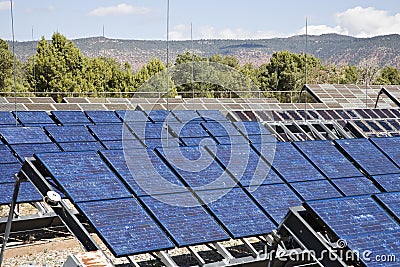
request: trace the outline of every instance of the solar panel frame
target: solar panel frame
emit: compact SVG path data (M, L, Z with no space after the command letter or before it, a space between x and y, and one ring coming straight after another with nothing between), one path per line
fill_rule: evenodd
M271 184L269 185L263 185L254 187L250 187L246 188L254 198L263 208L275 221L278 225L282 221L286 214L289 210L289 207L298 206L302 204L302 200L296 195L296 193L285 184Z
M120 119L120 120L124 121L143 122L151 122L150 118L147 115L147 114L140 110L116 110L115 112Z
M18 163L18 159L17 159L9 148L9 147L3 144L0 144L0 164L9 163Z
M368 195L376 194L381 192L371 181L366 178L367 177L361 176L363 177L352 177L348 178L332 179L331 181L347 196Z
M369 174L372 175L385 174L396 173L400 172L400 169L396 166L383 154L367 139L360 138L358 139L348 139L334 140L335 143L341 148Z
M0 125L3 126L11 126L20 125L20 122L12 115L14 114L8 111L0 111Z
M118 199L77 203L77 207L82 214L87 218L109 249L116 257L120 257L137 254L145 253L154 251L170 249L174 248L174 244L169 240L159 227L150 217L134 198Z
M17 198L17 203L27 203L43 201L43 197L41 195L33 185L32 183L28 182L21 182ZM12 183L2 183L0 184L2 193L0 195L0 205L6 205L11 204L12 201L15 184L15 183L10 182Z
M92 124L92 123L82 111L72 110L54 110L56 111L51 111L51 113L55 118L58 121L63 125L81 125Z
M383 138L370 138L371 141L388 156L391 160L397 164L397 166L400 166L400 154L399 150L400 142L400 137L387 137Z
M46 125L51 124L49 125L55 124L55 123L48 114L44 111L19 111L17 112L13 111L13 113L24 126L37 124L40 125Z
M0 128L0 133L2 137L5 142L11 145L18 144L28 144L52 143L52 142L49 138L43 131L40 127L6 127L4 128Z
M224 241L229 239L229 237L225 232L211 216L206 211L199 203L197 206L185 206L185 202L192 204L195 200L191 193L187 192L185 193L171 194L162 198L170 197L178 204L175 206L167 204L169 202L161 201L156 198L148 196L140 198L155 217L168 232L172 238L179 247L197 245L214 242Z
M400 191L400 173L398 173L394 174L376 175L372 176L375 181L385 190L389 192L394 191Z
M60 152L60 149L56 144L52 143L44 143L36 144L32 143L29 143L25 144L19 144L11 145L12 150L16 153L21 162L24 162L26 157L32 157L35 153L52 152Z
M131 197L131 194L122 183L102 160L96 152L92 151L87 151L83 152L42 153L33 155L43 167L46 168L52 178L63 190L70 199L75 203L86 201L123 198L127 197Z
M135 135L133 135L128 127L124 124L100 124L96 125L92 125L88 126L89 130L101 141L116 141L126 139L137 139Z
M92 142L97 141L94 137L89 131L87 127L83 125L70 125L66 126L45 126L44 128L47 133L58 143L77 142Z
M327 180L317 180L315 181L296 182L290 184L304 200L308 201L311 200L342 197L343 195Z
M73 142L59 142L58 145L60 146L62 150L67 152L78 151L96 151L105 149L105 148L100 142L96 141L77 141Z
M106 110L86 110L85 113L92 122L96 124L107 123L122 123L121 119L120 119L114 111Z
M218 190L196 191L197 195L205 202L211 211L225 227L225 228L234 239L267 234L271 232L275 227L275 225L246 194L241 188L233 188L226 193L224 190ZM217 199L216 202L212 200Z

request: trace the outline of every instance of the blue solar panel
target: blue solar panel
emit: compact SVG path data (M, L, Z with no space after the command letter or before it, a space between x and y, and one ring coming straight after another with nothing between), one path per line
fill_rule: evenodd
M396 173L398 174L377 175L373 176L374 180L382 186L385 190L389 192L394 191L400 191L400 173Z
M175 171L192 187L196 189L208 189L229 188L235 186L236 183L230 176L203 147L178 147L176 148L172 148L156 149L164 158L166 161L170 162Z
M171 138L173 137L166 139L146 139L143 141L146 147L149 148L153 149L157 147L157 148L168 147L176 147L183 146L178 138Z
M342 148L367 172L371 175L385 174L396 173L400 172L400 170L367 139L343 139L334 141Z
M25 126L31 126L35 124L40 125L55 124L55 123L45 111L18 111L17 113L13 112L18 118L21 123Z
M389 193L379 194L375 196L388 208L388 209L392 211L395 216L399 219L400 219L400 192L391 192L393 193Z
M383 152L387 155L399 166L400 166L400 148L399 150L400 144L400 137L391 137L389 138L371 138L371 139L379 148L383 150Z
M162 197L160 201L152 197L142 197L141 199L167 231L177 244L179 246L186 246L220 241L229 239L229 237L218 224L204 209L199 203L196 207L192 205L195 200L191 193L181 193L179 194L172 194ZM177 204L176 206L167 204L166 203L173 201ZM171 200L164 201L167 197Z
M146 112L152 121L156 123L165 123L167 120L167 115L168 117L168 122L175 123L179 123L179 121L175 118L171 112L172 111L162 110L152 110L150 111L146 111Z
M0 164L0 184L3 183L11 183L15 182L14 174L18 173L21 168L21 164L17 163L12 163L10 164ZM1 184L0 186L1 188Z
M144 122L149 121L148 117L147 116L143 111L137 110L118 110L116 111L115 111L119 118L124 121L135 122Z
M81 211L88 219L95 228L110 250L117 257L125 256L159 250L169 249L175 247L172 243L138 203L134 198L119 199L103 201L85 202L77 203L78 207Z
M174 132L175 136L180 137L209 137L209 135L202 126L198 123L188 123L184 124L180 123L172 123L168 125L170 129Z
M154 139L167 138L167 133L165 125L161 123L150 123L148 122L146 123L128 122L128 126L141 140L148 139ZM172 138L172 137L168 132L168 136Z
M192 110L173 110L172 112L179 121L184 123L193 122L200 122L204 121L196 111Z
M74 142L58 143L62 150L65 151L96 151L106 149L99 142L95 141L89 142L91 141L76 141Z
M20 123L16 121L15 117L13 116L11 112L5 111L0 111L0 125L3 126L5 125L10 126L15 126L16 124L19 125Z
M229 136L220 136L214 137L218 143L222 145L237 144L248 144L249 142L244 136L240 135L233 135Z
M400 254L400 232L386 232L388 233L377 234L365 236L354 237L349 240L346 240L349 248L364 253L360 255L360 260L368 267L397 267L399 262L398 257ZM391 256L395 256L395 260L388 260Z
M70 125L68 126L48 126L44 127L44 128L57 143L64 142L70 142L91 141L96 141L96 140L90 133L86 127L82 125Z
M72 152L36 154L36 158L41 162L48 171L54 180L56 180L62 187L66 193L75 202L118 198L129 197L131 195L122 183L113 173L94 151L88 152Z
M365 177L353 177L355 178L351 178L333 179L332 182L347 196L366 195L378 193L381 191L376 187L374 186L372 182Z
M58 152L60 151L59 147L55 144L53 143L35 144L31 143L33 144L19 144L13 145L11 146L22 162L24 161L25 157L32 157L34 153L53 152Z
M276 228L274 224L270 220L245 193L241 188L234 188L226 192L223 190L216 190L200 191L196 192L199 196L207 205L214 214L225 227L233 238L241 238L250 236L263 235L269 233Z
M4 140L9 144L23 144L36 143L34 144L43 143L51 143L51 140L49 138L43 131L40 127L8 127L6 128L2 128L1 127L0 132Z
M0 164L7 163L14 163L18 162L17 158L13 155L11 151L6 145L0 144Z
M243 134L247 136L250 135L269 135L271 134L263 124L259 122L255 121L249 121L245 122L241 121L242 122L236 122L234 123L235 125L242 133Z
M128 152L120 150L104 151L101 152L109 163L110 165L138 196L141 196L149 194L158 194L178 192L186 191L185 187L166 165L161 160L158 156L155 155L153 151L144 149L136 149ZM127 159L129 163L129 167L128 168Z
M307 160L299 153L291 143L285 143L277 143L275 149L275 153L272 164L274 166L278 173L282 175L287 181L292 182L300 181L319 180L324 179L321 173ZM270 149L261 147L263 151L267 151ZM269 155L264 156L268 159Z
M234 136L241 135L239 131L234 127L232 123L224 121L222 122L209 122L201 123L201 124L211 135L215 137Z
M25 203L42 201L42 196L30 182L22 182L20 185L19 194L18 192L17 202L20 203ZM0 198L0 205L10 204L12 200L15 184L16 183L2 183L4 184L0 184L1 191Z
M370 236L381 233L392 231L400 232L400 226L369 196L359 196L357 197L348 197L335 199L325 200L311 201L307 203L316 214L341 238L349 241L353 237L358 237L361 235L366 235Z
M285 184L274 184L270 185L264 185L257 187L250 187L249 190L251 194L257 201L272 217L277 223L281 222L289 210L289 207L298 206L302 204L301 199Z
M104 146L108 149L112 150L117 149L129 149L140 148L144 148L143 144L138 140L137 139L134 139L130 140L121 141L123 140L104 141L101 141Z
M337 149L327 140L315 140L311 141L295 142L293 143L329 178L354 177L362 175L360 171Z
M90 121L82 111L64 111L58 110L60 111L51 111L51 112L58 121L63 125L78 125L91 124L91 122Z
M97 111L84 111L95 124L102 123L122 123L122 121L118 118L116 113L113 111L99 110L95 110Z
M317 181L313 181L301 182L291 183L291 185L298 193L304 200L311 200L331 198L340 197L343 195L338 191L330 184L328 180L319 180Z
M96 135L99 140L104 141L113 141L127 139L136 139L136 138L130 131L126 126L125 124L102 124L98 125L93 125L89 126L89 129Z
M225 121L228 122L228 121L224 115L218 110L197 110L197 113L206 121L214 121L221 122Z
M213 138L209 137L188 137L186 138L180 138L180 139L186 147L187 146L200 146L198 145L204 146L208 145L217 144L217 143Z
M284 182L279 177L261 157L248 145L221 145L216 147L216 152L211 152L219 159L226 169L244 186L278 183ZM210 151L212 151L211 147Z

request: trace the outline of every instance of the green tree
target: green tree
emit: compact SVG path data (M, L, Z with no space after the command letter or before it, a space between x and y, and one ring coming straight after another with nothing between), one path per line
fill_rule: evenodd
M383 68L378 75L377 80L376 78L375 84L382 85L399 85L400 83L400 73L398 69L394 67L389 66L384 68Z
M8 79L12 77L13 71L13 55L11 51L9 50L9 46L7 42L1 39L0 40L0 90L5 91L6 83L6 79Z

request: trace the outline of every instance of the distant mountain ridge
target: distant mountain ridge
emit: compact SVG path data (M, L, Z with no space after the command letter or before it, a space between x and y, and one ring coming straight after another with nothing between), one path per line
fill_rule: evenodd
M308 36L307 49L309 54L312 54L321 59L324 64L349 65L358 65L362 62L379 66L392 66L400 68L400 35L396 34L366 38L358 38L335 34L326 34L318 36ZM207 57L215 54L232 55L239 59L241 64L250 62L257 66L267 62L274 52L287 50L296 53L306 52L306 35L299 35L290 37L254 40L193 40L193 49L196 54ZM121 62L128 62L132 65L133 69L137 69L146 64L150 58L155 57L165 61L166 57L166 42L161 40L133 40L111 39L100 37L85 38L72 40L84 55L91 57L101 56L105 55L116 59ZM188 41L169 41L170 60L173 61L177 55L192 50L192 42ZM23 61L35 52L36 42L16 42L15 49L18 58Z

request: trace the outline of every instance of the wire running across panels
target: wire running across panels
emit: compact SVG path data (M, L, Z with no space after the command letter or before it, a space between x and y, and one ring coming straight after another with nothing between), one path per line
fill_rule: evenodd
M216 147L216 152L211 148L207 147L211 154L216 157L229 172L239 181L241 185L245 186L266 184L279 183L283 182L271 167L255 152L251 146L247 145L221 145Z
M228 240L229 237L213 218L206 211L194 197L191 193L185 191L185 193L162 195L164 196L154 197L149 196L145 197L141 197L141 199L149 209L155 217L167 231L175 242L179 247ZM170 205L173 201L177 205Z
M390 159L394 161L399 167L400 165L400 137L388 137L386 138L371 138L372 142L378 146L386 155L390 157Z
M335 140L335 143L339 146L356 162L368 173L371 175L387 174L394 173L399 173L400 169L396 166L377 148L367 139L359 138L361 139L349 139Z
M250 193L263 208L275 221L278 225L282 221L288 211L289 207L298 206L302 204L302 200L285 184L272 184L270 185L265 185L250 187L247 189Z
M291 143L285 142L286 143L281 142L276 144L275 156L274 154L273 159L272 165L279 174L281 174L286 181L291 182L303 181L320 180L325 179L319 171L302 155L296 149ZM262 156L264 151L269 152L269 148L263 148L264 146L268 146L268 144L260 144L260 146L255 148L263 150L261 152ZM265 158L270 160L272 155L264 155Z
M87 117L82 111L64 111L59 110L55 111L51 111L51 113L55 118L57 121L63 125L80 125L91 124L91 122Z
M117 199L76 203L79 210L87 217L89 221L94 227L107 246L117 258L124 256L174 248L173 244L134 198Z
M53 180L57 181L74 203L75 202L98 200L129 197L132 196L123 184L113 173L101 159L97 153L93 151L75 152L51 153L43 153L35 155L39 162L47 169Z
M385 255L395 254L399 255L400 251L400 243L399 239L400 227L388 213L369 196L360 196L358 197L350 197L335 199L313 201L307 202L307 206L311 208L322 221L340 238L346 241L350 249L362 252L367 250L372 252L371 257L385 251ZM378 262L363 262L368 266L381 266ZM393 240L394 235L397 239Z
M362 176L362 173L336 148L327 140L315 140L311 141L294 142L293 144L311 160L328 178L334 178L353 177Z
M89 111L85 111L86 115L89 117L92 122L96 124L105 123L123 123L114 111L98 110L91 110Z
M226 229L233 238L240 238L252 236L263 235L271 232L275 227L274 223L270 220L246 194L241 188L233 188L226 190L218 190L196 191L197 194L212 212L225 227Z
M157 153L163 157L164 161L168 162L178 175L191 187L196 190L214 189L231 188L236 186L236 182L217 162L206 150L204 147L179 147L173 148L156 148Z
M135 193L137 196L141 196L157 194L164 194L178 192L185 192L187 190L181 182L152 150L145 149L137 149L130 151L117 150L103 151L101 153L109 164ZM127 162L129 162L129 168Z
M40 127L7 127L0 129L0 133L3 138L5 142L11 145L18 144L32 144L49 143L53 143L49 138L43 131Z
M24 126L28 126L49 125L55 125L55 123L45 111L20 111L16 112L13 112L14 114L18 119Z

